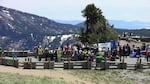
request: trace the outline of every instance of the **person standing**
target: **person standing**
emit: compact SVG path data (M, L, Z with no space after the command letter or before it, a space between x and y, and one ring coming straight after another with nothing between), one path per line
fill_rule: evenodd
M54 56L55 58L54 54L54 50L50 50L49 57L50 55L50 61L54 61Z
M146 50L146 44L144 42L141 47L141 50Z
M121 62L121 46L118 46L117 49L117 54L120 59Z
M150 45L148 45L146 49L146 57L148 63L150 56Z
M37 50L38 54L38 60L41 61L43 53L43 50L41 45L40 45Z
M127 55L128 57L131 51L131 49L128 43L126 46L127 51Z
M96 57L96 63L100 63L103 59L103 52L101 51L99 51Z
M45 61L48 61L48 58L50 58L50 55L48 47L47 49L46 47L44 53L45 57Z
M136 55L137 59L137 63L138 62L141 56L140 55L140 49L141 48L137 47Z
M61 60L62 55L62 51L59 49L57 49L56 53L57 57L57 61L60 62Z
M149 48L146 52L146 57L148 63L150 55L150 50Z
M38 46L34 46L33 50L35 58L37 58L38 54Z
M87 49L84 49L82 52L83 60L87 59L88 55L88 53Z
M128 53L126 52L128 51L126 45L123 45L123 57L126 56L126 58Z
M2 55L2 51L3 53L2 47L0 47L0 58Z

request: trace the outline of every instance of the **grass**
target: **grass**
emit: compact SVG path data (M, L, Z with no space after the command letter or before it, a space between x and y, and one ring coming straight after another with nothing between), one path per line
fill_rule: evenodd
M67 84L65 81L60 79L61 80L56 80L49 77L39 77L31 76L27 76L16 74L4 73L0 73L0 84Z
M129 70L105 70L107 71L99 70L63 70L66 72L69 74L70 74L82 80L96 84L149 84L150 80L150 71L148 70L149 71L139 70L135 71ZM48 77L42 77L38 76L40 77L34 76L28 76L16 74L4 73L0 73L0 84L67 84L64 80L63 78L57 79L58 80ZM81 83L76 83L79 84Z
M138 71L124 70L108 70L104 71L100 70L71 70L73 71L69 71L69 73L77 77L78 77L83 80L91 82L95 84L149 84L150 80L149 78L150 76L149 71L148 74L147 75L143 73L147 73L147 72ZM141 74L145 76L146 78L147 76L146 80L145 78L142 79L141 77L141 79L137 77L138 76L140 77Z

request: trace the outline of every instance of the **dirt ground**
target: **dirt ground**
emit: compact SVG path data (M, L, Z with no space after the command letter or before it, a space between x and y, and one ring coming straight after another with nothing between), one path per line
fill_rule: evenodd
M33 69L32 70L30 69L23 69L11 67L5 66L0 65L0 72L1 72L16 73L22 75L26 75L39 76L43 76L44 77L45 76L50 77L56 79L62 79L68 83L69 84L93 84L93 83L86 81L84 81L78 78L73 76L73 75L68 74L65 70L56 70L58 69L54 70L43 70L45 69L41 70L39 70L35 69L37 70Z

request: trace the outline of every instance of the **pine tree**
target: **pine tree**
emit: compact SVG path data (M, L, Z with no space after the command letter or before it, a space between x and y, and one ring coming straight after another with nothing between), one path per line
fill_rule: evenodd
M116 40L117 38L117 33L113 31L113 26L111 26L102 14L102 11L93 4L88 4L82 12L83 16L84 17L86 18L85 25L86 29L84 31L83 27L81 30L82 30L80 34L80 38L79 38L83 43L88 42L90 44L102 42L110 40Z

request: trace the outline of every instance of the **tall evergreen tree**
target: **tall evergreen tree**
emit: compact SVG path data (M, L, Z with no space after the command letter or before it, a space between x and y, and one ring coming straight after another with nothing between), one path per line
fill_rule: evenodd
M89 33L96 31L94 29L95 24L100 20L101 14L102 13L100 9L99 8L95 8L97 7L93 4L88 4L90 5L86 6L86 8L82 11L83 15L84 18L85 16L86 20L85 22L86 26L86 32Z
M80 40L85 41L91 44L100 42L105 41L112 39L116 39L117 38L117 34L115 32L114 34L113 27L114 26L109 25L109 24L105 18L102 14L102 11L93 4L88 4L82 12L83 13L83 17L87 18L86 19L85 24L86 28L85 32L82 31L83 34L80 35L80 37L85 37L80 39ZM82 40L85 39L87 40ZM82 36L83 35L85 36ZM112 35L114 36L111 36Z

